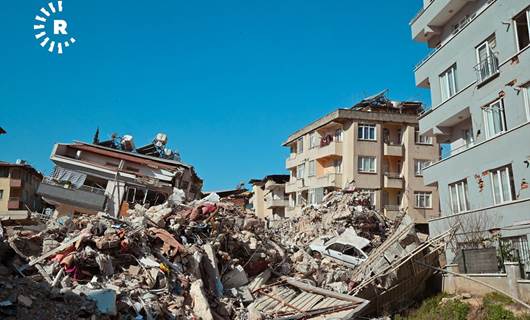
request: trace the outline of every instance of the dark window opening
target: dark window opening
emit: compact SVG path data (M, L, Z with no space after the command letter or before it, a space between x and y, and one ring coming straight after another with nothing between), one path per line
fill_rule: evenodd
M530 44L529 24L528 21L528 11L530 11L530 10L526 10L514 18L515 23L516 27L517 38L518 42L519 50L521 50L526 47Z

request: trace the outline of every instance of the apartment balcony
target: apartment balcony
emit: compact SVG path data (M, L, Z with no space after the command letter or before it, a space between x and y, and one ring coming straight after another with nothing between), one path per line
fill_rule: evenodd
M268 180L265 185L265 189L267 190L280 189L285 188L285 184L281 183L278 183L272 180Z
M404 182L402 177L401 177L399 173L386 172L384 175L384 188L391 189L403 189Z
M341 157L343 154L343 143L341 142L332 142L327 145L323 146L319 148L315 151L315 158L318 159L333 156Z
M300 179L294 178L293 179L285 184L285 193L291 193L299 191L305 186L304 181L304 179Z
M299 155L295 154L291 154L286 160L286 167L287 169L295 167L303 162L303 158Z
M18 188L22 187L22 181L19 177L19 179L11 178L10 181L10 187L13 188Z
M288 206L289 205L289 201L286 199L267 199L266 201L266 205L267 209L278 208L283 208Z
M411 26L413 39L417 41L425 42L429 40L433 37L441 33L441 28L468 3L476 0L424 0L424 6L413 19L410 24Z
M331 174L326 174L321 176L309 178L309 187L314 188L341 188L343 187L342 182L342 174L336 173L329 173Z
M22 208L22 203L20 198L18 197L10 197L8 200L8 210L17 210Z
M45 178L38 187L37 194L41 195L47 201L56 204L65 204L78 207L96 211L103 211L105 208L107 198L105 194L105 190L86 186L83 186L77 189L70 187L66 187L63 185L55 182L49 178Z
M385 142L384 145L384 156L402 157L404 152L404 148L402 144L395 143L391 142Z
M499 74L499 63L498 58L496 54L492 54L489 56L474 67L474 69L477 75L477 83L479 86L484 83L493 78Z

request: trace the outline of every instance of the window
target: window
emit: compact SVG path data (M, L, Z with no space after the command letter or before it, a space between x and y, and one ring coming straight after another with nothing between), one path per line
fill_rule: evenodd
M310 149L312 149L318 147L319 143L318 142L318 138L316 133L314 132L310 134Z
M313 161L309 161L308 176L311 177L316 175L316 173L315 160L311 160Z
M0 167L0 178L5 178L9 177L9 168L7 167Z
M514 27L516 34L516 38L519 50L522 50L530 44L530 28L529 24L530 16L530 8L524 11L518 15L514 18L514 23L515 27Z
M420 131L418 127L416 127L415 130L415 143L418 144L432 145L432 137L423 135L420 134Z
M297 168L296 176L299 180L300 179L304 178L305 172L305 164L300 164L302 165L298 165Z
M415 175L418 176L422 176L423 174L423 169L431 164L431 161L429 160L415 160Z
M3 196L4 190L0 190L0 200L4 199L3 198Z
M295 205L297 206L301 206L303 204L303 200L301 192L296 192Z
M430 192L416 192L414 193L415 197L415 207L418 208L424 208L428 209L432 208L432 193Z
M445 101L456 94L458 90L457 88L456 73L456 64L448 69L439 76L440 77L441 95L442 101Z
M510 166L506 166L494 170L490 170L490 176L492 188L494 203L499 204L511 201L515 198L513 194L514 190L513 177Z
M376 159L377 158L373 157L360 156L358 159L358 171L360 172L375 173L376 171Z
M308 194L309 205L310 204L316 204L316 198L315 189L309 189Z
M503 100L501 99L487 106L482 108L483 109L485 125L487 138L490 138L495 136L502 132L506 131L506 124Z
M493 52L493 50L496 46L496 39L494 35L482 43L476 48L477 64L476 69L478 76L479 83L489 78L498 72L498 60L496 56Z
M343 130L341 129L337 129L335 132L335 141L338 142L342 142L343 140Z
M467 180L463 180L449 185L449 193L451 204L451 209L454 214L462 212L469 210L468 193L468 189Z
M342 159L335 159L334 161L334 165L335 173L338 174L342 173Z
M299 138L297 141L297 154L299 154L303 153L303 138Z
M375 125L367 124L359 124L358 131L358 139L361 140L367 140L376 141L376 127Z
M527 119L527 121L530 121L530 84L527 85L527 86L523 88L523 95L525 102L525 107Z

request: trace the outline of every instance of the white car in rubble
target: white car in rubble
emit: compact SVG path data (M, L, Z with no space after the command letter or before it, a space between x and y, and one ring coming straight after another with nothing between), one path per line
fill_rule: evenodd
M329 237L319 237L309 244L309 250L312 256L317 257L326 257L346 266L353 268L359 265L368 258L367 254L362 250L369 246L370 241L364 238L356 236L355 234L349 234L345 235L346 232L340 236L331 238Z

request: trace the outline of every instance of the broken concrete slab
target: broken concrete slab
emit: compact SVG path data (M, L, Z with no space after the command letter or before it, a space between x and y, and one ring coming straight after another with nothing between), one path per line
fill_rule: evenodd
M194 314L202 320L214 320L210 306L203 289L203 284L202 280L195 280L191 285L190 294L193 300L193 310Z
M222 283L225 289L230 289L240 287L244 285L248 284L249 281L247 275L245 271L241 265L237 265L234 269L225 274L222 278Z

